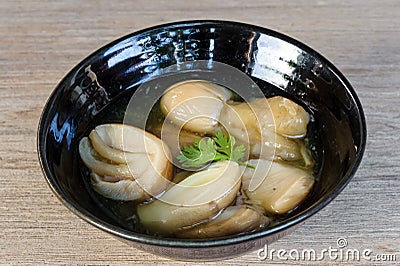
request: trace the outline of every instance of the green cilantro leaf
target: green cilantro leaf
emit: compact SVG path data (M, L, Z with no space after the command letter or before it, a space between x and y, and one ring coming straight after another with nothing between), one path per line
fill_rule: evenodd
M232 136L227 137L222 134L222 132L217 132L213 138L206 138L199 141L195 140L193 146L185 146L181 152L177 157L178 161L182 164L183 167L195 167L200 166L206 163L214 161L231 160L236 162L240 165L253 168L255 167L244 163L240 160L245 156L246 149L244 145L235 146L236 142L235 138Z
M230 156L233 147L235 143L235 138L232 136L229 137L229 141L226 136L224 136L219 130L213 139L217 145L217 151L226 155Z
M185 167L199 166L211 161L215 158L216 150L214 142L211 138L206 139L202 139L199 141L195 141L193 146L184 146L183 150L177 157L178 161Z

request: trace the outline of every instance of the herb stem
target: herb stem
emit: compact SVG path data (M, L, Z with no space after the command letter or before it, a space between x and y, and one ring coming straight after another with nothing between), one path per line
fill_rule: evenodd
M239 165L254 169L257 168L253 165L244 163L244 162L237 161L237 162Z

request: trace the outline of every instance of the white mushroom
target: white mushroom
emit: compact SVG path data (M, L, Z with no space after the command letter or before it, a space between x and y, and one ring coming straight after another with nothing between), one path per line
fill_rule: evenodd
M187 130L183 130L169 121L165 119L164 123L158 125L153 128L152 131L156 136L162 139L165 144L169 147L173 159L177 157L181 152L184 146L192 146L195 140L201 140L203 137L193 132Z
M81 158L85 165L93 171L95 171L100 175L112 176L117 178L124 179L129 179L134 180L134 179L127 164L114 164L101 157L93 148L88 138L84 137L79 144L79 151Z
M303 159L300 147L297 142L286 137L276 134L275 129L273 126L273 119L271 126L268 121L272 116L266 114L272 114L266 99L256 99L249 103L242 103L225 105L221 113L221 120L220 122L228 132L228 133L236 138L240 144L246 145L246 150L250 150L250 156L260 158L271 160L274 159L280 159L290 161L295 161ZM255 108L253 105L255 102Z
M170 154L168 147L163 144L161 140L139 128L120 124L105 124L96 127L90 134L88 138L83 138L79 144L79 152L83 162L92 172L92 180L93 188L100 194L108 198L116 200L144 200L152 196L157 196L165 190L172 176L172 165L169 160Z
M126 180L113 177L109 176L100 176L94 172L91 172L91 180L93 189L98 193L107 198L124 201L137 200L143 200L148 196L141 187L136 181L132 180Z
M192 239L226 236L242 233L251 232L251 231L266 227L270 222L269 218L246 206L229 206L219 215L214 219L210 221L178 232L176 235L181 238L194 238Z
M193 145L194 140L202 140L203 136L187 130L181 129L177 126L173 124L169 121L165 121L152 128L151 131L152 133L164 141L170 148L172 151L175 147L179 150L183 149L184 146Z
M174 184L170 184L172 185L176 184L182 181L189 176L193 174L193 172L189 171L181 171L177 173L176 173L173 177L171 181Z
M214 132L218 125L221 109L223 108L224 104L231 96L231 92L228 90L216 84L210 82L198 80L192 80L175 84L168 89L161 99L160 105L163 112L167 119L171 121L179 127L183 127L183 129L201 133L210 133Z
M152 231L164 234L171 234L176 232L185 227L211 219L214 216L221 210L230 205L235 198L240 187L241 169L237 163L230 161L220 161L212 164L204 170L194 173L169 189L159 198L148 204L143 204L137 208L138 215L142 224Z
M299 143L286 137L277 134L273 131L268 129L263 131L263 134L259 142L251 145L250 150L250 154L254 157L270 160L275 159L281 159L287 161L295 161L302 160L303 158Z
M227 104L223 107L220 118L220 122L224 129L228 131L229 135L231 135L235 137L237 141L243 144L252 144L259 143L260 138L259 130L257 128L259 125L257 121L257 116L249 104L245 102L240 103Z
M242 177L243 187L246 194L251 201L255 202L264 207L265 210L271 213L280 214L286 213L295 208L306 198L314 184L314 179L311 173L295 167L260 159L248 160L248 163L256 166L256 169L246 168Z
M291 138L300 138L305 136L307 132L307 125L309 121L309 115L301 106L286 98L280 96L276 96L271 98L258 98L251 102L251 104L259 119L261 134L265 130L274 130L278 134ZM265 108L267 103L269 108Z

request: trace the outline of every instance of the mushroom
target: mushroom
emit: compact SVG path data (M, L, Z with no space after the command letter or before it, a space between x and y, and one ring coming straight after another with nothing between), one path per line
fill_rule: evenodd
M143 201L153 196L157 196L165 190L172 176L172 165L169 160L170 154L168 147L159 139L139 128L131 126L119 124L105 124L96 127L89 135L89 138L85 137L79 142L79 152L83 162L92 171L91 175L93 188L100 194L108 198L125 201L132 200Z
M165 93L161 98L160 107L166 118L175 124L179 127L190 131L202 133L213 133L217 127L221 111L225 103L231 96L231 92L228 90L216 84L210 82L198 80L192 80L175 84L168 88Z
M289 138L301 138L305 136L307 132L307 125L310 119L309 114L299 105L287 98L279 96L268 98L258 98L251 102L252 107L255 111L259 119L260 126L258 127L261 131L261 133L265 130L274 130L276 133ZM267 103L269 108L265 108Z
M189 146L193 145L194 141L196 140L200 141L203 137L203 136L187 130L181 129L177 126L173 124L168 120L165 120L164 122L152 128L152 132L158 137L162 139L162 140L169 148L172 156L173 162L177 163L178 161L176 160L177 156L181 153L181 150L183 150L184 146Z
M269 218L261 214L248 206L229 206L220 214L214 219L208 222L177 232L176 235L181 238L194 238L194 239L215 237L226 236L235 234L244 233L263 228L267 226L270 222Z
M174 175L171 181L174 184L170 184L172 185L176 184L182 181L186 178L192 174L194 173L190 171L186 171L184 170L179 172Z
M245 102L239 103L233 103L225 105L221 111L220 122L223 128L228 131L229 135L234 136L238 142L245 144L254 144L260 142L260 135L257 129L258 125L257 116L249 104Z
M269 160L276 159L281 159L285 161L297 161L303 159L303 155L300 148L301 148L300 143L288 138L275 133L274 131L267 129L269 130L264 130L260 140L256 144L251 145L250 149L250 153L253 157L265 159Z
M194 140L202 140L203 136L194 132L182 129L181 129L169 121L167 120L152 128L151 132L158 137L164 141L173 151L174 146L179 150L183 149L184 146L193 145Z
M238 163L231 161L220 161L211 164L204 170L196 172L170 188L159 198L150 203L140 205L137 209L138 216L142 224L152 231L157 233L166 234L172 234L182 229L182 228L208 220L215 216L217 213L231 204L235 198L239 190L241 184L240 179L242 173Z
M245 103L247 102L225 105L222 110L220 122L228 132L228 133L236 138L240 144L245 145L250 151L250 157L262 158L270 160L275 159L280 159L288 161L295 161L303 159L299 144L293 140L276 133L272 118L272 125L268 122L271 117L271 111L269 108L267 100L265 99L256 99L249 103Z
M244 173L242 177L243 188L250 201L256 202L264 208L268 212L276 214L284 214L295 208L306 198L314 184L314 179L312 174L304 170L295 167L261 159L253 159L246 162L249 164L256 165L256 169L248 168L244 169Z

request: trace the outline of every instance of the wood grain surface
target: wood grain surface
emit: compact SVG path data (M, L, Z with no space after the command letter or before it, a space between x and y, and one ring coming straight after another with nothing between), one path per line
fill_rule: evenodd
M121 36L152 25L184 19L222 19L246 22L278 30L306 43L329 58L348 78L356 90L364 107L368 128L368 143L363 161L355 177L337 199L293 233L269 246L274 249L314 249L318 252L330 246L337 247L336 241L340 237L346 238L349 248L361 250L370 249L376 254L395 254L400 264L400 70L400 2L396 0L365 1L361 0L332 1L316 0L284 1L205 0L199 1L158 0L116 1L0 1L0 265L19 264L80 265L84 264L109 265L174 265L179 263L140 251L91 226L68 211L54 196L46 183L39 166L36 148L36 136L38 120L47 98L60 80L72 67L94 50ZM271 264L344 264L345 262L327 257L321 262L268 259L262 262L255 251L244 256L217 263L226 265ZM362 260L348 264L377 264Z

